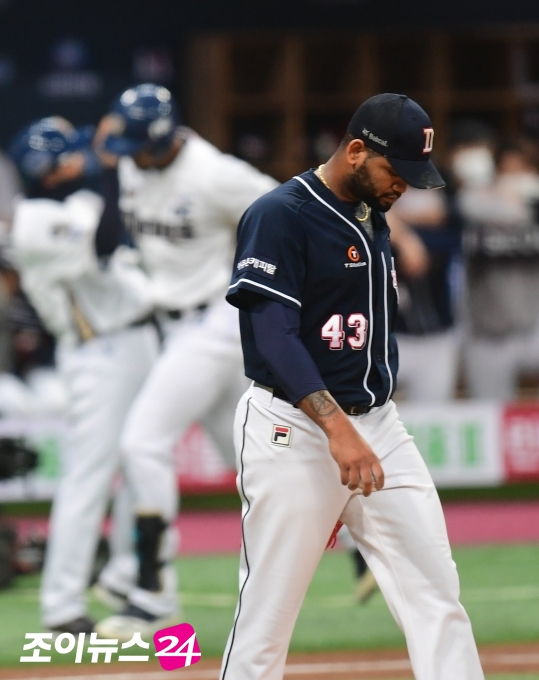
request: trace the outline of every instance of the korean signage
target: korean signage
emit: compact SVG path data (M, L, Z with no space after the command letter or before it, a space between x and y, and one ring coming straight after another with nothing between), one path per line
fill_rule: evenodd
M500 448L500 418L501 408L497 403L467 401L436 404L403 404L399 406L399 413L409 433L413 435L416 444L430 471L437 486L442 487L483 486L494 486L504 482L504 473Z

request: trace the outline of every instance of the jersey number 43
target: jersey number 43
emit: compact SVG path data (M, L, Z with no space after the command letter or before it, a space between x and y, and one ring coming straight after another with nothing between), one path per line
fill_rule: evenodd
M346 334L343 328L343 316L339 314L333 314L322 327L321 334L322 339L329 341L329 350L342 350L344 346L344 342ZM361 350L365 346L367 338L368 321L364 315L360 313L353 313L348 316L347 323L347 327L355 329L355 333L345 339L353 350Z

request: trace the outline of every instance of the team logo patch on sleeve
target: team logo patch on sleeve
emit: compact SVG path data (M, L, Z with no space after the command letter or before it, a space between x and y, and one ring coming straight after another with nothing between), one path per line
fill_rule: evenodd
M236 266L237 272L252 271L267 278L274 279L277 271L277 263L274 261L266 257L251 257L247 257L240 260Z
M282 446L289 447L290 445L292 428L288 426L280 425L273 425L273 430L272 434L271 443L278 446Z

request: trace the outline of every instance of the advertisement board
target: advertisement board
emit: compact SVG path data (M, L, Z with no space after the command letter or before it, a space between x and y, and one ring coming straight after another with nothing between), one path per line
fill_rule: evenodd
M65 455L67 426L63 419L0 418L0 438L7 438L22 439L27 446L38 454L38 466L34 471L23 477L0 481L0 501L39 500L48 500L53 496L61 470L62 461Z
M53 497L67 452L67 425L63 419L0 419L0 438L13 438L23 440L26 445L38 454L39 463L37 469L24 477L0 481L0 502L48 500ZM228 468L220 456L215 446L199 425L195 425L176 443L174 453L176 471L180 488L183 493L189 494L233 491L235 487L236 472Z
M504 479L504 471L500 450L500 417L501 407L498 403L471 401L428 404L402 404L398 407L401 418L412 436L430 471L437 487L494 486L502 483Z
M539 403L505 404L467 400L435 404L398 404L399 415L412 436L438 487L463 487L494 486L509 482L539 480ZM23 479L14 479L0 482L0 501L39 500L51 498L57 485L66 448L66 423L61 420L0 419L0 437L20 437L40 455L38 469ZM214 445L199 425L194 425L175 445L176 470L181 491L188 494L223 492L233 492L235 488L235 472L224 463Z
M539 404L534 403L507 404L503 410L502 431L502 444L505 478L509 481L530 481L539 478Z

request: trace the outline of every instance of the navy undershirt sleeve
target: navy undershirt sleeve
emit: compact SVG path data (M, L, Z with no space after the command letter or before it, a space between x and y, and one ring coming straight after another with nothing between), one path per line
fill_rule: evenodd
M100 179L100 188L105 202L104 209L95 236L95 246L97 255L102 256L111 255L120 244L127 244L127 235L121 217L118 206L119 196L119 187L118 174L116 168L103 170Z
M326 387L312 358L299 337L300 321L300 311L270 299L252 301L249 307L249 311L257 350L280 386L294 405L307 395L320 390L325 390Z

